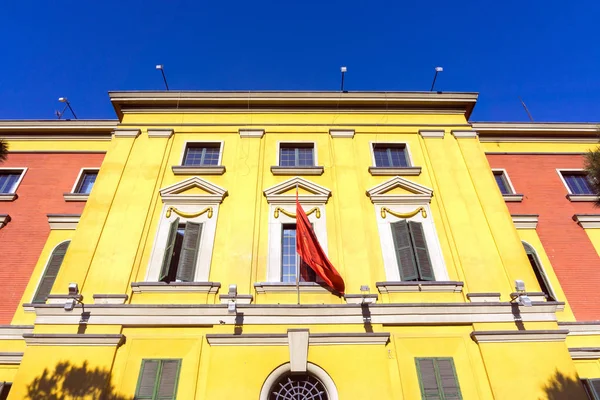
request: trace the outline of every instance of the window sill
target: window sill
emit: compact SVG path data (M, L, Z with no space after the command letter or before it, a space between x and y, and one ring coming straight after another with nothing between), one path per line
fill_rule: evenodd
M10 193L6 194L0 194L0 201L14 201L17 197L16 193Z
M51 230L75 230L77 226L80 219L80 214L47 214L48 222Z
M491 302L500 302L500 297L502 295L498 292L492 292L488 293L469 293L468 292L467 297L472 303Z
M172 171L174 175L223 175L226 170L225 166L186 166L183 165L179 166L172 166Z
M269 282L260 282L253 285L255 289L258 294L275 293L297 293L297 288L295 283ZM300 292L307 293L314 293L331 294L331 291L324 287L316 283L312 282L301 282L299 285Z
M322 175L324 171L324 167L320 166L304 167L289 167L275 166L271 166L271 171L273 175Z
M463 287L463 282L453 281L412 281L408 282L398 281L388 281L384 282L377 282L376 286L381 294L390 293L417 292L449 292L458 293L462 291Z
M344 296L344 300L345 298L347 304L374 304L376 303L378 299L378 295L376 294L347 294Z
M131 286L133 293L153 293L186 292L216 294L221 286L220 282L173 282L169 283L161 282L132 282Z
M504 200L507 202L522 202L524 195L522 194L505 194L507 195L503 195Z
M64 193L63 196L65 201L70 202L84 202L88 200L89 196L89 194L79 193Z
M420 175L422 167L375 167L371 166L368 170L372 176L416 176Z
M125 304L129 296L125 294L93 294L94 304Z
M572 202L595 202L599 200L600 200L600 197L596 195L587 195L567 194L567 199Z

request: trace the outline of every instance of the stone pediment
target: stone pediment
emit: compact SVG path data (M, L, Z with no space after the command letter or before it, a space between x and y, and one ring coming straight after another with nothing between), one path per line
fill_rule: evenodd
M427 187L398 176L396 176L368 190L367 194L374 204L429 204L433 195L433 190Z
M296 198L296 187L298 187L298 198L301 204L326 204L331 194L331 190L300 177L294 177L264 190L264 194L269 204L290 204L295 202Z
M168 204L220 204L228 193L227 190L204 179L194 176L164 188L159 191L163 203Z

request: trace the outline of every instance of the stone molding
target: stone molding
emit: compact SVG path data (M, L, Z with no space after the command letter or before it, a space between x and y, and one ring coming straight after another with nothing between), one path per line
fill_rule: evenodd
M172 171L174 175L223 175L226 171L226 167L221 165L219 166L186 166L183 165L179 166L172 166Z
M307 330L288 330L288 334L243 334L239 335L231 334L207 334L206 337L210 346L239 346L258 345L267 346L271 345L282 346L287 346L289 343L289 331L303 331L308 333L308 345L385 345L389 340L391 334L387 332L375 333L311 333Z
M441 130L419 130L419 134L424 138L438 138L443 139L445 135L445 131Z
M74 230L77 226L81 215L77 214L47 214L48 221L51 230Z
M45 346L119 346L124 341L125 336L121 334L32 334L23 334L25 341L28 346L38 345Z
M148 137L153 138L170 138L174 133L174 129L147 129Z
M188 292L212 294L216 294L222 285L218 282L173 282L169 283L161 282L131 282L132 293L167 293Z
M516 229L536 229L538 223L539 215L529 214L518 214L520 215L514 214L516 215L511 215L513 223Z
M353 138L355 134L355 130L351 129L344 130L342 129L339 130L335 129L331 129L330 128L329 133L332 138L348 138L352 139Z
M114 137L121 138L136 138L140 135L141 131L140 129L116 129L113 131Z
M575 214L572 219L577 222L582 228L587 229L596 229L600 228L600 214Z
M302 175L319 176L323 174L324 170L323 166L296 167L271 166L270 169L272 174L277 176Z
M499 343L522 342L564 342L569 331L565 329L558 329L556 330L531 330L509 331L500 330L496 331L473 331L471 334L471 338L477 343Z
M376 167L372 166L368 168L369 173L373 176L417 176L421 174L422 167Z
M23 334L29 333L33 333L34 325L0 325L0 340L23 340Z
M259 138L259 139L263 137L265 133L265 129L239 129L239 134L241 138Z
M458 293L462 292L464 284L463 282L455 281L419 281L415 282L409 281L386 281L382 282L377 282L376 287L381 294L388 293L421 292L449 292Z

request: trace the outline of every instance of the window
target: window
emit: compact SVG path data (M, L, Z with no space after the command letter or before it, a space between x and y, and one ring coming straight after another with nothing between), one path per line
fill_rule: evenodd
M583 383L589 398L589 399L594 400L600 400L600 379L596 378L597 379L583 379L582 382Z
M202 232L203 224L191 222L180 223L180 219L177 218L171 223L169 232L161 270L159 280L167 282L177 281L184 282L193 282L196 274L196 267Z
M541 289L548 297L548 301L556 301L556 297L551 289L549 282L545 273L542 267L536 252L534 248L523 241L523 245L531 266L534 272Z
M289 373L281 376L273 385L270 391L269 400L295 400L299 399L306 400L329 400L325 387L321 381L312 375L306 374L293 374Z
M581 195L595 195L590 182L587 176L584 171L563 171L561 173L565 183L569 190L570 194Z
M298 255L296 251L296 224L282 224L282 239L281 282L288 283L292 283L296 282L298 259ZM316 282L316 274L305 262L300 259L300 282Z
M49 261L39 284L36 292L32 301L34 303L45 303L47 298L50 293L59 271L70 242L69 240L58 245L51 254Z
M418 222L412 221L401 220L390 224L391 228L396 258L401 280L404 281L425 281L434 280L433 270L422 224Z
M23 176L24 170L0 170L0 194L8 194L15 193L16 189L21 178Z
M377 167L408 167L409 165L408 158L406 152L406 146L403 144L373 144L373 153L375 165Z
M79 180L75 188L74 193L85 194L90 194L93 186L96 180L98 172L97 170L82 170Z
M143 359L142 363L136 391L134 399L137 400L147 399L154 400L172 400L176 399L178 381L181 364L181 359Z
M449 400L462 399L461 393L454 365L452 358L415 358L421 391L422 400Z
M504 170L494 170L493 173L497 184L500 190L501 194L506 195L510 194L514 194L514 190L513 190L511 185L508 180L508 176Z
M281 143L279 151L279 166L286 167L310 167L315 166L314 147L314 143Z
M220 163L221 147L221 143L217 142L218 143L192 143L187 145L184 155L183 161L183 165L188 166L218 166Z
M12 384L11 382L0 382L0 400L6 400L8 397Z

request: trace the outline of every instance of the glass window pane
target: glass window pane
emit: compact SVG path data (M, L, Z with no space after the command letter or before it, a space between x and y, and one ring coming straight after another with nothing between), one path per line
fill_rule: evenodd
M312 166L314 165L313 158L313 148L311 147L301 147L297 149L298 153L298 166Z
M296 230L294 225L284 225L282 235L282 268L281 281L284 282L291 283L296 281Z
M572 194L594 194L588 179L586 175L578 173L573 173L569 174L562 174Z
M194 144L187 147L184 158L183 165L190 166L211 166L218 165L220 153L220 143L213 144Z
M82 176L77 193L88 194L90 193L95 182L97 175L97 173L93 172L85 172Z
M389 156L390 154L391 163L393 167L406 167L407 165L407 161L404 148L397 147L393 147L388 150Z
M387 149L385 148L379 147L375 147L374 149L375 165L377 167L391 167L390 161L387 154Z
M296 166L296 148L290 147L281 147L280 150L280 166Z
M504 175L504 173L500 172L494 172L494 176L497 184L500 190L503 195L507 194L511 194L511 191L507 181Z
M0 193L14 193L14 187L20 176L20 174L16 173L8 173L4 174L0 174Z
M377 167L408 167L408 162L404 145L375 145L373 151L374 151L375 165Z

